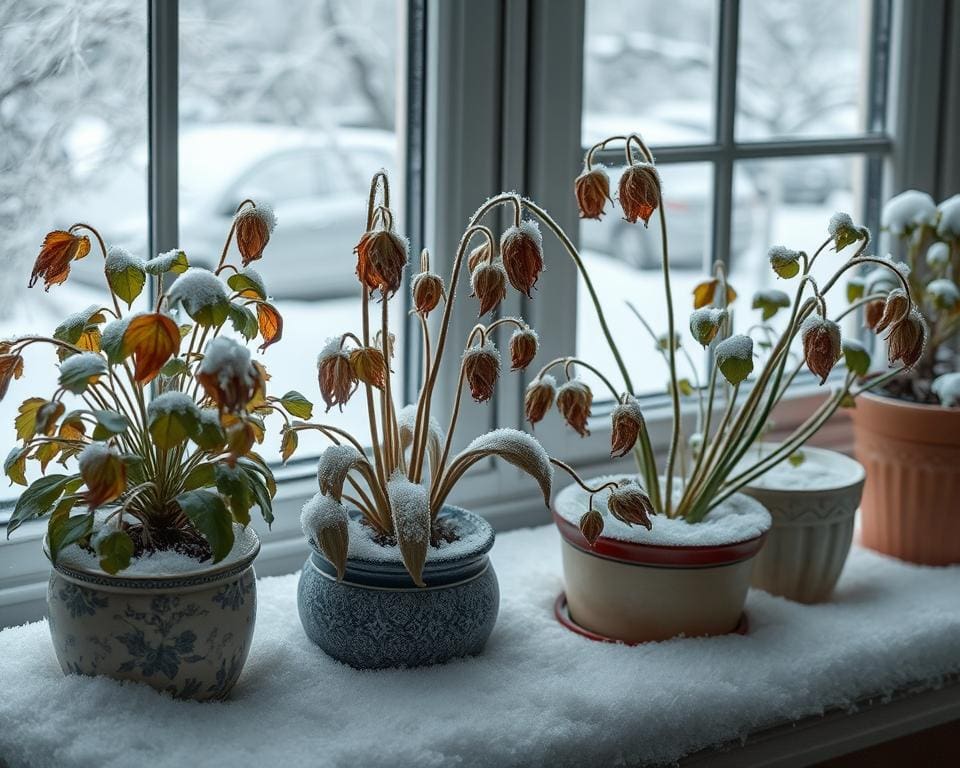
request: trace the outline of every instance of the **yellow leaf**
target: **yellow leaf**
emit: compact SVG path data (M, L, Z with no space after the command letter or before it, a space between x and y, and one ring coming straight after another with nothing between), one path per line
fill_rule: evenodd
M168 316L161 313L151 313L138 316L131 320L124 334L121 348L123 356L133 355L135 364L135 377L138 383L145 384L154 378L168 359L179 352L181 338L179 329L174 321Z
M282 317L276 308L265 302L257 302L257 317L261 335L265 341L258 347L262 351L282 338L283 322Z

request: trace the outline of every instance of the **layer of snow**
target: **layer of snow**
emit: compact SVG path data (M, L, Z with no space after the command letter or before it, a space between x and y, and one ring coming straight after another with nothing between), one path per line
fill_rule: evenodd
M333 528L347 521L348 517L346 508L330 496L319 492L305 502L301 510L301 527L305 536L309 540L315 540L317 532L327 528Z
M750 732L836 708L849 708L862 697L890 692L918 681L933 684L960 670L960 567L930 568L907 565L854 546L832 603L810 607L751 590L746 608L751 628L746 636L678 640L635 647L595 643L563 629L552 616L553 601L563 587L559 537L552 526L503 534L491 554L502 585L500 617L483 655L429 669L358 672L325 656L303 633L296 608L296 575L259 580L257 625L249 658L229 702L201 704L175 701L144 686L103 679L63 675L55 659L45 621L0 632L0 678L5 682L0 704L0 752L11 766L120 766L243 768L273 764L280 750L285 764L386 768L415 765L422 768L508 766L597 766L670 762L699 749L742 738Z
M193 416L196 418L200 418L200 409L192 397L185 392L169 391L155 397L149 401L147 407L148 415L152 417L158 414L176 413Z
M227 301L226 287L222 281L207 269L191 267L184 272L173 282L168 294L171 305L180 301L192 316L202 309Z
M144 263L141 258L132 254L124 248L113 246L109 248L104 265L104 269L108 272L121 272L131 267L137 268L143 271L144 267Z
M924 225L934 226L936 222L937 214L936 206L929 194L915 190L907 190L889 200L883 207L881 222L883 228L887 229L894 235L901 235L917 226Z
M204 352L204 357L199 367L200 372L217 376L221 388L229 389L233 381L242 380L247 387L252 386L255 372L251 362L251 354L248 348L234 339L222 336L218 336L207 343Z
M603 537L625 541L664 546L710 546L739 542L755 538L771 527L771 516L758 501L741 494L734 495L726 502L710 512L701 523L691 524L682 519L669 519L662 515L651 516L652 527L649 531L641 526L629 526L609 514L606 505L609 489L594 495L594 506L604 514ZM588 493L575 484L566 488L557 495L554 508L561 517L576 525L588 508ZM586 480L587 484L595 487L609 481L616 481L633 476L623 475L607 475Z
M844 212L838 212L833 213L830 219L827 230L832 237L836 237L841 230L855 229L855 225L850 215Z
M402 564L402 558L398 545L383 546L373 540L373 530L356 519L351 517L348 526L349 543L348 558L377 562ZM461 537L453 542L441 541L438 546L429 546L425 563L442 562L456 559L481 548L489 537L486 527L473 530L461 530Z
M960 237L960 194L956 194L942 202L938 205L939 217L937 228L937 235L945 239L954 239Z
M392 512L394 527L398 537L405 542L422 544L429 541L431 526L430 503L428 491L424 485L410 481L402 471L397 470L387 483L387 492Z
M753 487L774 490L809 491L821 491L849 486L863 479L865 472L863 467L853 459L838 453L815 448L803 447L799 452L803 457L803 462L795 466L786 459L749 484ZM739 466L738 471L749 469L769 454L774 447L767 444L759 444L748 451Z
M255 535L252 530L243 528L234 524L235 541L232 550L224 559L216 563L208 561L201 563L195 559L173 551L163 551L145 555L132 560L130 566L117 575L118 578L156 577L175 576L190 573L199 573L207 570L227 568L240 561L249 554L255 542ZM104 572L100 569L98 556L94 553L81 548L76 544L72 544L62 550L58 557L58 563L71 568L83 569L103 576Z

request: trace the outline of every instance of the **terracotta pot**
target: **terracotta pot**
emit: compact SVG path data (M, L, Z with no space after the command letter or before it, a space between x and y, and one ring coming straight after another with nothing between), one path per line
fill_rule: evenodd
M741 490L761 502L772 516L773 526L762 550L756 558L751 583L754 587L798 602L815 603L828 600L840 576L851 546L856 511L860 503L865 477L863 465L842 454L824 449L804 447L805 466L797 469L783 467L777 475L769 473ZM783 472L802 470L820 474L812 477L804 476L809 483L802 487L792 483L777 482ZM769 451L777 446L770 444L761 447Z
M601 536L591 547L577 527L554 511L554 518L562 537L562 551L567 607L571 619L583 628L597 635L631 644L669 639L679 635L698 636L720 635L736 631L741 622L755 556L763 545L766 533L746 541L710 546L670 546L635 543ZM562 494L575 491L566 488L557 498L558 505L563 503Z
M905 560L926 565L946 565L960 562L960 409L915 404L877 395L865 394L857 399L857 406L852 411L856 458L866 467L867 479L861 507L862 543L869 548Z

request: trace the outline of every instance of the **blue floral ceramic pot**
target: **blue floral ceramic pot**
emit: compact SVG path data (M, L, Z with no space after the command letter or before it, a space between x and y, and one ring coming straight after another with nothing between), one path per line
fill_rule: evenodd
M180 698L201 700L225 698L238 679L246 659L254 631L256 612L256 579L252 563L260 548L260 540L250 528L238 531L234 550L221 563L202 565L190 573L161 575L108 575L98 569L80 567L76 562L58 562L53 568L47 590L48 621L56 655L65 674L98 675L141 682Z
M362 527L352 522L350 529L351 542L344 580L337 582L335 569L317 549L310 553L301 573L298 590L298 604L301 621L308 637L330 656L358 669L424 666L481 652L495 624L499 606L499 589L496 575L487 554L495 542L493 529L481 516L448 505L439 514L451 522L461 540L436 548L430 548L423 572L424 588L415 586L394 547L378 553L372 541L356 542L357 535L366 535Z

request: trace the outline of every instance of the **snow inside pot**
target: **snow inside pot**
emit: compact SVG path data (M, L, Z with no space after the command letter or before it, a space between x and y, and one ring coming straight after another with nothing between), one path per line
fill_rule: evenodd
M760 551L772 520L760 502L741 494L734 494L699 523L692 524L681 518L651 517L651 530L638 526L628 526L611 515L606 515L603 532L591 546L577 525L588 506L588 492L575 484L558 493L554 506L554 518L561 534L566 597L570 618L581 627L598 635L628 643L664 640L679 636L719 635L735 631L740 625L755 555ZM606 508L605 493L597 493L593 501L596 509ZM590 479L587 484L598 485L623 476Z
M261 548L259 538L252 529L235 526L235 543L229 554L217 564L199 562L173 551L159 552L133 560L127 569L113 576L99 568L97 556L75 545L62 549L52 570L47 592L49 626L56 654L63 671L68 674L103 675L111 678L141 682L180 698L200 700L225 698L236 683L248 655L256 618L256 579L252 562Z
M360 513L352 511L349 523L349 546L343 577L338 582L337 569L311 539L313 549L302 570L298 588L298 608L303 627L310 639L330 656L359 669L423 666L481 652L496 622L499 604L498 580L487 555L494 542L494 533L489 523L471 512L447 505L438 515L437 528L443 535L429 546L422 573L423 587L414 584L397 545L379 540L371 527L361 522Z
M758 500L772 515L773 527L754 565L752 586L803 603L815 603L829 599L845 564L852 540L855 514L859 505L865 478L864 468L856 461L837 452L805 446L798 455L800 463L783 462L747 485L742 492ZM761 444L751 450L751 460L758 461L778 447L773 444Z

